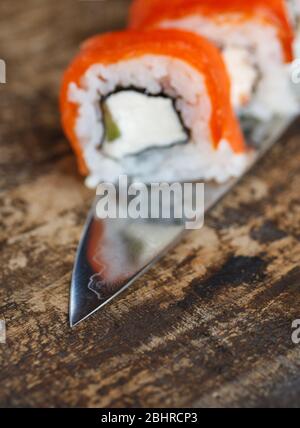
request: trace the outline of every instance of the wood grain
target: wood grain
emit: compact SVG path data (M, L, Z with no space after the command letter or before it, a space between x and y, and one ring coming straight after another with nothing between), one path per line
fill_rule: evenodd
M60 129L57 101L61 73L83 39L92 34L124 25L128 1L112 0L106 2L31 0L16 2L0 0L0 57L7 61L7 85L0 85L1 199L0 241L1 261L0 317L7 322L7 345L0 345L0 406L81 406L88 407L147 406L246 407L261 406L298 407L300 403L300 347L291 343L292 321L300 317L300 140L298 123L272 151L207 218L203 230L190 233L182 243L113 303L73 330L68 327L68 303L71 272L76 248L93 193L85 189L76 169L75 160Z

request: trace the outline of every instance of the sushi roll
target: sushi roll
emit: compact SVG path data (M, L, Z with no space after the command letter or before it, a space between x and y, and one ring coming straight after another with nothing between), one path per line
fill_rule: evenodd
M81 173L87 177L87 185L93 187L102 181L116 181L121 174L144 182L165 181L169 182L198 179L210 179L222 182L233 176L238 176L244 171L250 156L230 101L230 81L222 58L217 48L207 40L188 32L173 30L155 30L151 31L125 31L96 36L84 43L79 53L65 73L61 91L61 111L63 128L77 155Z
M291 62L293 58L292 48L294 35L285 0L249 0L245 1L231 0L134 0L130 12L130 27L134 29L155 27L185 29L210 39L222 52L232 82L231 97L234 108L240 116L251 116L263 120L268 120L275 115L292 115L298 112L298 105L290 84L289 68L287 64Z
M291 18L294 26L295 32L296 38L295 36L294 47L294 53L295 57L299 58L300 56L300 0L288 0L287 2Z

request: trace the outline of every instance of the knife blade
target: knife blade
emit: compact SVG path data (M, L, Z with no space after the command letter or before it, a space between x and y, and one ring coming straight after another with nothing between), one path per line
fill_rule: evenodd
M87 318L112 300L125 290L178 242L186 231L183 221L174 220L140 219L99 219L96 214L97 198L96 198L89 213L78 248L72 277L70 299L70 325L73 327ZM250 145L255 146L256 150L248 170L264 155L273 144L277 142L291 123L293 118L278 118L266 123L255 126L247 138ZM230 180L224 184L205 183L204 211L206 213L226 194L237 184L240 178Z

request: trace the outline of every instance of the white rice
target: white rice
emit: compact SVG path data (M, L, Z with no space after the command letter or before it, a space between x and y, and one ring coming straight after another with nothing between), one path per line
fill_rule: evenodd
M216 45L222 48L231 47L236 47L246 49L248 54L259 69L260 79L252 99L246 110L242 111L263 120L269 119L274 115L294 115L299 111L299 107L292 90L291 82L289 76L289 68L284 62L282 47L277 35L276 30L271 26L261 25L257 22L253 20L243 24L234 23L233 25L221 19L212 20L205 17L197 16L190 16L174 21L168 20L161 23L159 27L168 28L174 28L190 30L206 37L213 41ZM233 85L238 82L232 81Z
M208 123L211 115L212 108L210 100L207 94L203 78L196 70L184 62L179 60L164 56L145 55L136 59L121 61L113 65L105 66L98 64L91 66L82 78L79 87L74 82L69 85L69 100L78 104L78 115L75 132L83 148L85 160L90 172L86 182L89 187L94 187L100 182L105 181L116 182L120 174L126 174L136 180L141 180L145 182L162 181L179 181L199 179L213 179L219 182L225 182L228 178L240 176L248 164L249 159L248 155L242 154L238 155L233 152L230 145L227 141L221 141L217 150L212 147ZM176 106L182 117L184 124L191 132L191 141L187 144L160 149L152 149L138 155L125 157L118 161L107 157L102 153L99 145L102 140L104 132L100 103L100 99L120 87L132 87L143 88L150 94L164 93L176 99Z

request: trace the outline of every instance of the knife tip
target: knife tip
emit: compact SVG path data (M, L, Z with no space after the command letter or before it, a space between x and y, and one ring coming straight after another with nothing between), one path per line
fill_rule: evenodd
M77 326L92 315L92 314L97 311L95 310L89 313L84 316L82 316L79 318L77 318L73 316L70 317L69 322L70 328L73 328Z
M83 321L83 319L75 320L71 318L70 317L69 322L70 328L74 328L75 327Z

